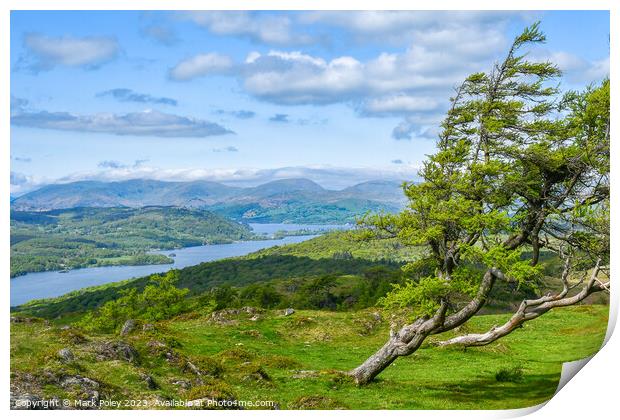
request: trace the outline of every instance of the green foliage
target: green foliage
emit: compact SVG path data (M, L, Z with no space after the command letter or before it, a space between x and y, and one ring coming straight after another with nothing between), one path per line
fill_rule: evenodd
M418 317L432 315L439 307L439 300L449 292L450 288L450 284L443 279L436 277L425 277L416 282L409 281L404 285L395 285L392 291L379 300L379 304L388 309L402 309L408 307L414 308L413 316Z
M473 295L486 272L496 273L523 288L537 289L544 270L539 262L544 249L556 252L560 248L591 265L599 257L606 261L609 253L609 81L580 93L571 91L562 97L554 80L562 74L553 63L528 61L524 48L546 41L536 22L516 37L504 60L495 65L490 72L473 74L465 80L451 100L451 107L441 126L436 152L425 161L419 174L423 182L403 185L409 204L402 213L369 215L362 220L365 238L388 238L406 246L423 248L425 255L405 266L404 270L411 280L394 288L381 302L391 308L412 307L415 314L428 316L436 310L442 300L455 304L464 295ZM450 305L452 311L459 305Z
M151 277L150 283L140 292L134 288L126 289L121 292L121 297L107 302L95 311L87 313L80 323L82 327L90 330L111 331L117 328L129 319L148 321L156 321L169 318L187 310L187 304L183 301L189 290L176 288L175 284L178 280L178 271L171 270L164 276L155 275Z

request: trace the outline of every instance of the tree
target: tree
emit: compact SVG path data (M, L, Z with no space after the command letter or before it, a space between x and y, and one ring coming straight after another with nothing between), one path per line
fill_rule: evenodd
M135 288L121 290L119 298L107 302L95 311L89 312L79 323L83 328L104 331L111 331L124 323L127 319L139 319L145 321L156 321L170 318L188 309L185 297L189 293L189 289L179 289L175 285L178 281L178 270L171 270L164 275L152 275L149 279L150 283L140 292Z
M398 215L379 214L362 219L364 238L397 238L407 246L425 246L427 253L422 259L403 268L406 273L422 272L429 275L411 275L405 284L397 285L380 302L394 312L405 311L409 316L404 324L393 327L386 345L349 373L359 385L369 382L397 358L414 353L428 336L451 330L465 323L481 309L497 281L537 287L542 274L541 251L548 250L565 259L561 292L524 301L509 323L490 332L457 340L460 344L483 345L509 333L523 323L557 307L578 303L592 293L609 289L609 282L599 281L599 274L608 262L609 178L609 81L582 93L570 92L562 98L554 80L562 74L553 63L528 61L523 51L526 46L546 41L537 23L525 29L514 41L505 58L488 73L473 73L457 88L439 135L436 153L428 158L420 172L422 182L403 185L409 205ZM577 295L570 281L571 269L583 271L593 267L590 278Z

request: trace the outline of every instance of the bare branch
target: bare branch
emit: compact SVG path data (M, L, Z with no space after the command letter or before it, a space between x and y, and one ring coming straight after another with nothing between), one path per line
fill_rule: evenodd
M494 326L486 332L475 334L468 334L437 343L437 345L443 347L453 345L458 345L466 347L487 345L508 334L520 327L526 322L540 316L554 308L573 305L578 303L593 293L601 291L609 291L609 281L605 283L601 282L597 277L600 270L600 266L601 258L598 259L588 282L579 293L573 296L567 297L568 292L572 289L569 285L568 280L570 268L570 259L566 258L562 278L563 288L561 292L555 295L548 295L532 300L524 300L515 313L506 323L499 327Z

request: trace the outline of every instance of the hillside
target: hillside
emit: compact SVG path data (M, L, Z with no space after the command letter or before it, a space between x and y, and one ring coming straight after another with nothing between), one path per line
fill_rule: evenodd
M404 262L415 260L422 255L422 249L408 249L393 241L357 242L346 232L332 232L307 241L291 245L271 247L245 256L204 263L177 270L178 280L177 286L189 290L188 299L205 298L213 288L232 287L235 296L246 296L239 300L229 294L213 298L226 300L222 304L229 307L259 304L270 307L284 307L291 305L313 309L340 309L363 308L375 305L378 299L390 289L392 284L403 282L403 277L400 268ZM97 308L109 301L116 299L129 289L142 290L153 281L148 277L81 289L56 298L32 301L11 309L16 313L51 318L68 316ZM489 297L485 312L509 312L521 299L532 296L532 289L525 286L516 291L510 284L498 284ZM553 280L558 270L556 258L545 256L544 263L548 268L549 277L543 286L544 290L555 290L559 286ZM269 294L269 302L254 300Z
M40 212L11 211L11 276L29 272L86 267L90 266L165 263L171 262L169 258L162 255L149 254L145 252L152 249L167 249L253 238L250 227L226 219L209 211L166 207L147 207L142 209L126 208L79 208L55 210Z
M186 182L168 182L149 180L131 180L119 182L82 181L64 184L49 185L14 199L11 205L14 210L37 211L78 207L114 207L175 206L211 210L225 216L250 222L333 223L353 222L357 216L369 211L397 211L404 204L404 196L399 182L393 181L374 181L361 184L338 191L328 190L307 179L284 179L249 188L233 187L213 182L202 181Z
M283 316L281 311L253 309L212 313L199 311L169 320L138 325L124 337L117 333L91 333L77 326L49 325L37 319L14 318L11 327L11 391L13 403L28 394L34 398L50 398L91 401L96 408L101 400L137 400L142 406L101 407L109 409L169 408L173 400L191 401L209 398L219 401L270 401L269 406L244 408L251 409L510 409L537 405L551 398L557 387L563 362L577 360L594 354L601 346L607 323L608 308L600 304L559 309L527 324L525 328L487 347L467 349L451 348L439 349L426 344L415 356L399 359L396 366L389 367L378 382L359 388L338 372L353 368L384 343L390 327L386 315L374 310L341 312L317 311L296 311L292 316ZM468 331L482 331L504 322L509 315L474 316L467 324ZM432 340L449 338L452 333L445 333Z

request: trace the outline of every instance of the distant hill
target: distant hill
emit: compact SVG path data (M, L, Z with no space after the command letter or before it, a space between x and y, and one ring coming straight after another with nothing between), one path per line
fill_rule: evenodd
M12 210L29 211L40 211L80 207L117 207L172 206L210 210L234 219L258 222L324 223L337 222L352 222L356 217L369 211L398 211L404 203L404 197L399 181L369 181L338 191L325 189L309 179L284 179L249 188L234 187L214 182L203 181L183 182L169 182L139 179L117 182L84 181L62 184L49 185L14 199L11 204Z
M156 248L167 249L200 245L207 243L220 243L252 238L253 234L247 225L235 222L205 210L170 207L125 208L82 208L60 209L41 212L11 211L11 276L30 272L110 265L129 265L169 263L171 259L159 254L148 254L148 250Z

